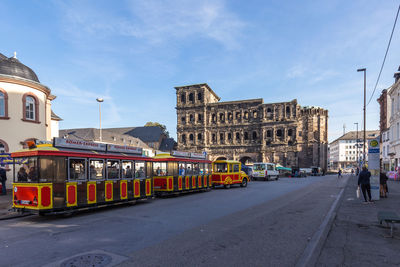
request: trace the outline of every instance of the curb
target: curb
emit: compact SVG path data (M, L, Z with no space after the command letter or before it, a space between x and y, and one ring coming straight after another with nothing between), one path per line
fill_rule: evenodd
M315 266L323 246L330 231L333 223L336 217L336 212L343 197L345 189L347 186L349 179L347 179L346 183L339 193L336 199L332 205L328 213L319 227L312 237L295 266L298 267Z

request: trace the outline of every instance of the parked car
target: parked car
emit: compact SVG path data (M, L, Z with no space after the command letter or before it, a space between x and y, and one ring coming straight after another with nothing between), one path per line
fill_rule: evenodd
M307 175L306 171L304 169L296 168L298 167L293 167L292 170L292 177L297 178L306 177Z
M312 166L311 168L312 170L312 174L310 175L315 176L320 176L324 175L321 167Z
M278 180L279 176L279 172L276 168L276 165L273 163L254 163L253 166L253 179L256 180L265 180L265 181L273 179Z

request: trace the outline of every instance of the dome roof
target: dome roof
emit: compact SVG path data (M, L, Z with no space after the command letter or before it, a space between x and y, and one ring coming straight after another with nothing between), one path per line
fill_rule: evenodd
M16 57L12 57L8 58L2 54L0 52L0 74L14 76L25 79L40 83L38 78L34 71L25 65L20 62Z

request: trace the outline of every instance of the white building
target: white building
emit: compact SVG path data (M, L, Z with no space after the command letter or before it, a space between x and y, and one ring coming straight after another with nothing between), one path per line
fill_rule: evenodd
M390 158L390 166L391 170L393 170L400 165L400 72L397 72L394 74L395 82L388 92L388 97L390 98L391 104L390 109L388 108L388 113L390 110L389 122L390 127L389 128L389 152L388 154ZM398 70L400 71L400 66Z
M329 144L330 148L330 156L329 160L331 168L332 169L336 170L340 168L342 169L347 168L352 168L357 166L357 161L361 162L363 158L363 131L358 131L359 146L357 150L357 131L352 131L347 133L335 140ZM366 131L366 139L367 137L365 152L366 150L366 161L368 161L368 140L373 139L379 136L379 130L375 130L373 131Z

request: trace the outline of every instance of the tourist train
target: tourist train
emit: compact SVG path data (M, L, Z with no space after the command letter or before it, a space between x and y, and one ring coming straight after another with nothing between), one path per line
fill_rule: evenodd
M161 152L152 157L143 156L142 149L135 147L59 138L54 138L52 143L41 143L30 141L27 144L29 148L12 153L14 178L13 185L13 209L22 212L37 213L41 215L73 212L79 210L90 209L124 203L133 203L139 200L148 200L158 196L191 192L208 191L214 186L222 185L228 188L233 184L239 184L243 187L247 186L248 176L242 171L240 162L230 161L218 161L214 163L208 160L205 153L199 153L176 151L169 153Z

